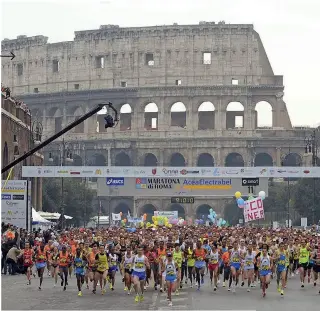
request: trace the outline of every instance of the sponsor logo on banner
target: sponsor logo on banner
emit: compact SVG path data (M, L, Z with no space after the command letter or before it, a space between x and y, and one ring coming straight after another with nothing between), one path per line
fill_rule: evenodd
M82 174L78 171L70 171L70 175L79 175Z
M201 169L201 174L205 176L210 174L212 171L213 170L205 169Z
M239 171L236 169L229 169L224 172L228 175L235 175L239 174Z
M133 174L134 172L134 176L135 175L141 176L142 174L142 176L146 174L146 171L144 170L134 170Z
M213 172L213 176L217 176L215 177L221 176L221 172L219 168L214 168Z
M242 178L242 186L259 186L259 178Z
M157 169L155 168L152 169L152 174L155 175L156 175L157 171Z
M230 179L201 179L197 180L184 180L183 184L183 188L185 189L192 190L228 190L232 189L232 180Z
M192 174L199 174L200 171L198 170L188 170L184 169L179 172L183 175Z
M261 169L260 169L259 173L261 176L265 176L268 172L269 171L265 168Z
M12 195L12 199L15 200L24 200L24 195Z
M170 217L174 218L178 218L178 211L154 211L154 216L162 216L170 218Z
M305 174L309 174L310 172L310 170L304 170L303 173Z
M82 174L93 174L93 173L92 169L91 171L84 170L83 169Z
M136 189L173 189L176 185L180 186L180 182L179 178L136 178Z
M96 169L95 171L95 175L102 175L102 173L101 169Z
M107 177L106 180L106 185L109 186L124 186L124 178L122 177Z
M60 174L67 174L70 172L67 170L58 170L57 173Z
M2 194L2 200L11 200L11 195L9 194Z
M168 175L175 176L179 174L179 170L177 169L169 169L163 168L162 172L166 175Z

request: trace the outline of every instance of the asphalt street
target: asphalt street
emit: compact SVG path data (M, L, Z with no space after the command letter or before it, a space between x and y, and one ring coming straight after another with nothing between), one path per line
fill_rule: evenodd
M101 295L100 290L98 290L96 295L92 294L91 290L83 289L83 296L79 298L74 275L69 281L69 285L64 293L59 281L57 287L53 287L53 279L46 276L43 283L42 291L38 291L38 279L33 278L31 286L26 285L26 277L21 275L15 276L2 275L2 310L65 310L69 309L86 310L195 310L257 310L262 311L266 310L283 311L288 310L292 311L299 310L317 310L320 304L319 285L315 288L312 284L307 284L305 288L301 290L298 275L290 280L283 298L276 290L276 282L272 281L266 297L262 298L260 289L257 287L252 289L251 292L247 292L245 288L237 288L236 293L228 292L226 288L219 287L217 292L213 292L206 276L205 283L200 291L186 286L182 289L179 296L173 296L173 307L168 307L166 297L166 293L160 293L152 288L148 288L143 302L137 303L134 302L134 294L128 295L123 289L123 284L118 276L115 291L108 290L105 295Z

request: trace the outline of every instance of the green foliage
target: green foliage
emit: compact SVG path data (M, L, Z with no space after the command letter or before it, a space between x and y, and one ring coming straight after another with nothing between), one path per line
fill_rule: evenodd
M64 178L62 182L62 178L44 178L43 183L43 210L49 212L56 212L61 213L62 202L64 202L64 214L73 217L72 223L77 226L83 226L84 223L89 221L90 217L94 214L93 202L96 195L95 191L89 189L85 183L79 178ZM62 184L63 182L63 197L62 196Z
M293 200L294 208L300 213L302 217L308 217L308 222L312 220L313 216L313 211L315 211L315 223L319 222L320 216L320 178L306 178L302 179L295 185L293 195Z

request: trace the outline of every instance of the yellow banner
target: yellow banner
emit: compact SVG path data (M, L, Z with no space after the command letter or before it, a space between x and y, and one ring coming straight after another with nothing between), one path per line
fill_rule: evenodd
M184 189L193 190L228 190L232 189L232 186L230 185L184 185L183 187Z

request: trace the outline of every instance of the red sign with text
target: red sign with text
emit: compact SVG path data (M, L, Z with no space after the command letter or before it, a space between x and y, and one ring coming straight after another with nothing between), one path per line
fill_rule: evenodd
M258 198L253 199L245 202L244 213L245 222L248 222L260 219L264 219L264 210L263 203L262 199L258 197Z

